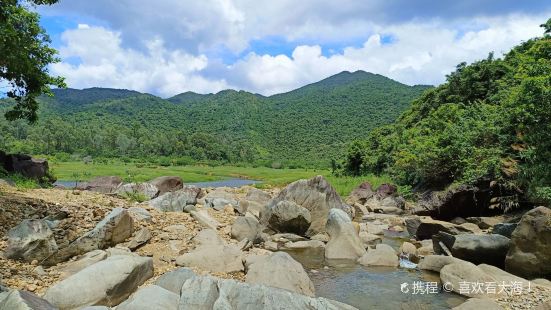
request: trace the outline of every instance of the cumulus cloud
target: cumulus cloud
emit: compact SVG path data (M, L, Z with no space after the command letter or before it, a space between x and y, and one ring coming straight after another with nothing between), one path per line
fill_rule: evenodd
M208 92L221 90L229 87L223 79L208 79L196 74L208 66L208 58L203 55L193 55L177 50L168 50L161 39L157 39L146 42L146 51L140 51L121 47L121 34L101 27L93 27L86 25L79 25L77 29L69 30L63 33L62 38L64 45L60 49L61 57L65 59L77 59L76 63L63 62L52 65L52 73L66 77L69 87L82 88L95 86L117 88L124 88L153 93L163 96L170 96L185 91L191 90L199 92Z
M533 12L536 7L543 9L550 6L542 3L538 6L533 3L520 9L515 2L506 1L493 12L487 4L475 7L476 1L455 2L449 6L463 12L471 12L472 16L467 17L450 9L423 11L403 1L314 1L220 0L188 1L158 0L154 2L122 0L115 2L103 0L91 1L62 1L46 13L55 15L56 9L93 16L103 27L92 24L83 24L62 34L61 55L64 61L51 67L53 72L66 77L69 85L78 88L97 86L125 88L167 96L190 90L201 93L215 92L227 88L241 89L268 95L288 91L340 72L362 70L381 74L407 84L440 84L459 62L471 62L485 57L493 50L498 56L520 42L541 34L541 29L537 26L550 15ZM254 50L244 55L240 54L252 40L259 40L275 34L294 46L291 54L265 54ZM217 50L229 50L235 57L230 61L217 54ZM524 13L512 14L505 12L504 7ZM392 13L401 5L404 13ZM327 46L337 49L330 53Z

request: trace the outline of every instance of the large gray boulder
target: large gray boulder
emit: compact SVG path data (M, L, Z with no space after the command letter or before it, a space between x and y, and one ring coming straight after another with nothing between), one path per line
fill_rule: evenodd
M237 217L231 227L231 237L239 241L246 239L253 242L257 241L262 228L260 224L256 218L245 216Z
M281 201L271 208L266 210L267 214L266 214L268 226L276 232L281 232L292 233L300 235L304 235L307 231L311 224L311 215L307 208L302 207L291 201Z
M53 233L45 220L23 220L20 224L10 230L7 236L8 238L6 252L6 257L17 260L21 260L27 262L31 262L35 260L41 261L47 258L58 250L58 248Z
M378 244L375 249L369 249L358 261L359 264L366 266L376 266L399 267L399 262L398 255L394 249L388 245L384 244Z
M364 255L366 252L362 242L349 216L342 210L334 208L330 210L326 228L329 235L330 239L325 248L325 259L345 259L356 260Z
M157 178L156 178L148 182L149 183L155 186L159 191L159 195L161 195L168 192L172 192L177 191L183 189L183 181L181 177L175 176L162 176Z
M204 229L195 237L196 247L193 251L186 253L176 258L176 263L178 266L199 268L206 271L215 272L223 272L227 273L240 271L244 271L243 259L244 255L240 248L234 245L229 245L217 235L215 231L208 229Z
M77 186L78 189L86 190L106 194L114 194L119 187L124 183L121 178L117 176L104 176L95 178L88 182L82 183Z
M165 273L156 280L155 285L156 285L174 293L180 295L182 286L185 281L196 275L191 269L185 268L178 268L178 269Z
M261 284L284 289L304 295L315 297L315 289L313 284L301 264L296 261L288 254L284 252L277 252L270 255L255 260L248 268L246 279L246 283Z
M513 274L527 278L533 278L537 277L544 278L551 278L551 209L544 207L538 207L524 214L516 229L514 231L511 238L511 245L505 261L505 269Z
M197 202L198 197L201 193L201 189L193 186L186 186L181 189L173 192L167 192L154 199L149 201L149 205L161 211L166 212L183 212L186 206L194 206Z
M122 303L117 308L117 310L178 310L179 298L180 298L179 294L174 293L156 285L151 285L143 288L134 293L131 297Z
M440 245L440 242L446 246L454 257L471 262L475 264L481 264L483 263L503 267L506 255L509 249L510 242L509 238L499 235L494 234L484 235L465 234L457 235L452 235L442 232L433 236L433 246L436 254L446 254Z
M350 310L355 308L342 303L322 298L314 298L302 295L285 290L256 284L241 283L234 280L219 279L208 276L197 276L186 281L183 286L178 310L206 310L219 309L236 310L245 309L249 310L304 309L312 309L329 310L346 309Z
M299 180L290 184L280 192L278 196L271 201L264 209L261 215L261 224L268 225L269 211L282 201L290 201L300 206L305 208L310 212L311 218L311 224L305 235L312 236L325 231L325 227L330 210L334 208L341 209L351 218L353 218L353 208L345 204L335 190L323 176L317 176L308 180Z
M8 292L0 293L0 309L4 310L57 310L57 308L46 300L39 297L32 293L26 291L12 290Z
M492 232L493 234L497 234L510 238L512 237L512 234L518 225L518 223L498 223L493 227Z
M104 249L123 242L133 234L133 220L128 211L122 208L115 208L100 222L95 227L95 228L73 242L68 246L60 250L49 258L45 263L48 264L56 264L64 261L73 256L79 255L98 249Z
M88 267L49 288L45 293L44 298L62 310L75 309L87 306L101 305L108 306L115 306L124 300L137 289L140 285L153 276L153 262L152 258L127 255L115 255Z
M409 218L405 220L408 231L413 230L416 225L415 234L418 240L431 239L433 235L438 233L443 232L455 235L466 233L474 233L479 232L479 228L475 224L467 223L461 225L457 225L449 222L437 220L427 217L422 217L418 218Z
M122 185L117 189L115 193L121 196L136 195L141 195L149 200L150 200L158 196L159 191L157 187L152 184L148 183L129 183Z

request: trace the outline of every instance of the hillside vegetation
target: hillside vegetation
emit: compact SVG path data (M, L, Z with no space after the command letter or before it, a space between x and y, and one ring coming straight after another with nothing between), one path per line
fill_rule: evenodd
M371 129L394 121L428 86L408 86L379 75L358 71L353 73L345 72L287 93L267 97L242 91L227 90L214 94L201 95L189 92L166 99L129 90L94 88L82 90L56 88L54 97L40 97L39 123L31 127L22 121L11 123L0 120L0 149L16 152L64 156L75 154L96 158L149 158L164 164L186 164L202 161L211 161L227 163L248 162L270 166L303 167L328 167L331 159L339 156L350 140L365 137ZM11 104L4 100L4 110Z
M441 187L455 183L475 184L481 181L495 181L509 190L528 195L531 200L539 203L551 200L551 38L549 34L551 24L549 21L546 36L527 41L515 47L501 59L495 59L491 53L486 59L468 65L464 63L458 65L456 71L447 76L447 82L426 92L413 103L411 107L400 116L396 123L378 128L370 133L366 139L357 140L350 145L342 167L344 173L353 175L389 173L399 183L421 188Z

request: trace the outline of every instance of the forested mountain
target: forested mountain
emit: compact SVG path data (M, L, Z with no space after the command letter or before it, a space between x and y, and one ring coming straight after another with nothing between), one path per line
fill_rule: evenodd
M94 88L82 90L68 89L55 89L53 97L40 97L39 123L30 126L23 122L9 123L4 120L0 121L0 128L3 133L0 142L0 148L33 153L53 154L60 152L98 157L154 157L163 156L180 159L185 162L196 160L241 161L283 164L289 166L329 166L330 159L340 154L348 141L366 136L371 129L394 121L428 86L408 86L379 75L358 71L353 73L344 72L293 91L268 97L243 91L226 90L215 94L204 95L188 92L166 99L129 90Z
M391 174L399 183L424 188L461 183L475 184L481 181L492 181L511 191L524 194L537 203L551 202L551 20L547 23L545 36L527 41L515 47L501 59L495 59L491 53L488 58L469 65L462 63L447 78L447 82L426 92L419 98L401 115L396 123L373 130L366 138L355 141L349 148L343 167L345 173L356 175L373 173L380 174Z

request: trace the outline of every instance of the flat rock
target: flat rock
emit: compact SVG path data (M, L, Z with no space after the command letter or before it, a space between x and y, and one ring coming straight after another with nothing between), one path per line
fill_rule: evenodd
M418 263L418 268L422 270L428 270L436 272L440 272L443 267L450 264L455 263L460 263L465 261L450 256L436 255L427 255Z
M366 266L378 266L399 267L399 260L396 251L391 247L385 244L378 244L375 249L369 249L358 261L359 264Z
M117 310L178 310L180 295L156 285L149 285L139 290L124 302L117 306Z
M0 293L0 309L4 310L57 310L57 308L46 300L41 298L34 294L26 291L12 290L8 292Z
M182 286L185 281L196 275L191 269L185 268L178 268L178 269L165 273L156 280L155 285L156 285L174 293L180 295Z
M234 310L245 309L249 310L280 309L313 309L328 310L347 309L351 310L356 308L334 301L323 298L314 298L302 295L285 290L256 284L243 283L232 280L219 279L208 276L197 276L186 281L183 286L179 306L179 310L200 310L223 309Z
M453 235L441 232L433 236L433 245L434 249L437 254L445 254L445 251L440 247L440 242L446 246L454 257L477 264L490 264L496 266L503 267L506 255L509 249L510 242L509 238L499 235L494 234L480 235L469 234Z
M136 234L129 243L127 247L131 250L134 250L141 246L149 241L152 237L151 233L147 227L142 227Z
M248 267L246 278L246 283L261 284L284 289L304 295L311 296L315 296L315 291L314 286L301 264L296 261L288 254L284 252L277 252L257 260Z
M496 283L496 279L487 274L481 269L472 263L463 261L459 263L454 263L443 266L440 272L440 276L442 283L453 290L453 292L469 297L480 297L487 298L492 297L497 297L497 294L489 294L483 289L479 291L474 289L470 283L487 283L489 282ZM461 285L463 283L467 283L467 288L463 289ZM500 291L497 289L496 293Z
M94 250L83 255L76 260L67 262L68 263L59 269L61 273L60 279L64 279L82 270L87 267L105 259L108 257L108 252L101 250Z
M77 309L81 307L98 305L111 306L115 306L124 300L137 289L137 287L153 276L153 259L137 256L117 255L108 258L86 268L49 288L45 293L44 298L62 310L69 309Z

